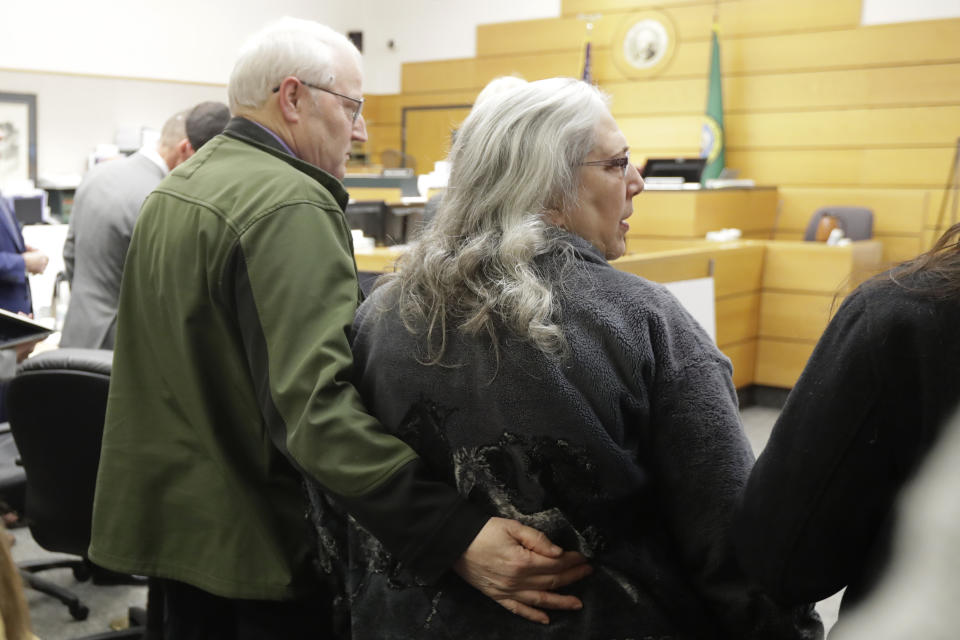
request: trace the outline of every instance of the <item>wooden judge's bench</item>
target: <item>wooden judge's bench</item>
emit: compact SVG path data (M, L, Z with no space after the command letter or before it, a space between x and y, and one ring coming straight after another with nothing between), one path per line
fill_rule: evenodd
M831 311L858 283L882 269L882 244L876 241L855 242L845 246L828 246L822 243L770 240L776 223L778 200L776 187L747 189L648 191L635 199L627 241L627 255L613 262L614 267L662 283L703 277L713 272L717 345L733 362L735 385L740 388L756 385L785 388L793 387L830 317ZM401 248L384 247L356 254L359 271L390 271ZM724 228L741 228L744 238L726 242L704 241L705 232Z

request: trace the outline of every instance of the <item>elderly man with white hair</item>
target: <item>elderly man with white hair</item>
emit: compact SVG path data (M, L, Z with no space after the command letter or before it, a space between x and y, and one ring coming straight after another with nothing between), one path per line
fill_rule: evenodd
M246 43L228 82L232 118L225 131L167 177L146 201L131 242L122 283L112 380L97 487L90 559L113 570L158 577L166 598L166 638L329 638L333 597L315 567L330 567L332 560L312 537L304 481L320 486L423 580L431 582L452 567L473 585L514 612L545 623L543 608L579 608L579 599L549 592L592 571L580 554L563 552L538 531L504 518L493 518L429 475L417 455L368 414L350 381L353 364L348 334L360 298L350 234L343 212L348 196L342 184L352 141L365 141L360 54L346 38L317 23L286 18L267 27Z

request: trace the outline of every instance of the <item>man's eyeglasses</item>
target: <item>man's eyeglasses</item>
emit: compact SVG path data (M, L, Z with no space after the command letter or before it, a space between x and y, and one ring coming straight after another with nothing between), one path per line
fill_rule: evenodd
M625 177L628 169L630 155L628 150L623 157L594 161L584 162L579 166L593 166L616 167L620 168L623 177Z
M364 98L359 99L344 95L322 87L309 83L303 81L298 78L298 80L301 84L310 88L322 91L348 100L356 104L356 107L352 116L352 121L355 123L361 114L364 102ZM278 92L280 88L279 85L271 90L274 93Z

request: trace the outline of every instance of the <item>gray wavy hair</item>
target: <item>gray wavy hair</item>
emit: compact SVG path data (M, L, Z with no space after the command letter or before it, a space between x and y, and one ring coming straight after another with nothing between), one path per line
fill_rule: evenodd
M505 86L486 88L458 132L449 156L452 167L449 182L435 219L426 227L418 243L399 259L397 272L382 279L381 284L399 288L396 307L408 331L426 336L425 363L440 364L445 349L448 324L469 335L487 334L498 349L497 325L502 326L512 335L527 340L549 356L564 353L567 344L557 321L552 287L534 263L534 258L567 244L544 216L551 211L565 212L577 205L579 166L595 144L597 122L608 110L608 98L593 86L575 79L557 78L526 83L513 78L496 80Z
M335 71L338 54L346 54L354 57L359 67L361 55L352 42L343 35L320 23L285 16L269 24L249 38L241 48L230 77L228 87L228 96L231 112L236 114L241 107L257 109L261 107L284 78L293 75L304 81L326 87L332 86L336 79Z

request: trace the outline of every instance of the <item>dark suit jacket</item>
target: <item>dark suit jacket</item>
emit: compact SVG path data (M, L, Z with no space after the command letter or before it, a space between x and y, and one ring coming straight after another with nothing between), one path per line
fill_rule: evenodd
M32 313L32 307L29 283L27 279L24 260L21 254L26 250L22 234L14 213L12 202L0 195L0 308L13 312Z

